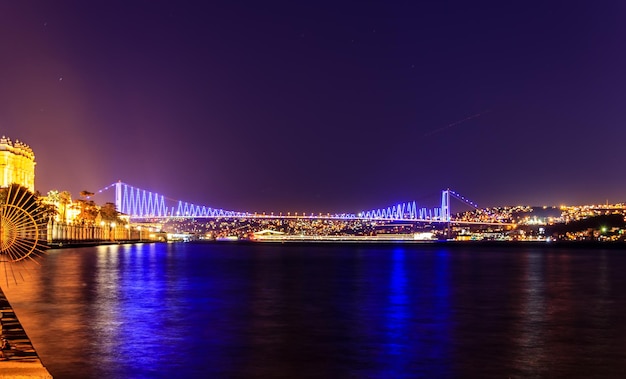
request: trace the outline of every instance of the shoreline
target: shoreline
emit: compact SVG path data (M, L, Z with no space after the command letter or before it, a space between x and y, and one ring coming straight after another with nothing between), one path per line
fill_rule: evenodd
M480 247L515 248L525 247L542 248L574 248L622 250L626 250L626 243L619 241L543 241L536 240L532 241L510 241L488 240L469 241L447 240L420 240L386 239L370 239L338 238L334 239L318 238L303 239L299 238L292 238L288 239L275 239L253 240L248 239L230 240L207 240L173 241L164 242L160 241L102 241L55 243L46 245L48 250L116 245L154 243L181 243L204 244L261 245L357 245L365 246L390 245L413 247L451 247L455 248Z
M76 248L87 247L92 247L110 245L140 244L149 243L157 243L163 241L153 241L123 240L118 241L86 241L64 242L58 242L48 243L44 246L46 246L47 250L56 249Z
M227 241L203 240L188 241L183 243L218 244L240 244L269 245L336 245L340 244L369 246L384 245L391 245L413 247L461 247L465 248L470 247L486 247L509 248L531 247L536 248L590 248L599 250L603 249L620 250L626 250L626 243L622 242L602 241L503 241L490 240L470 241L444 240L367 240L345 239L320 239L250 240L242 240Z

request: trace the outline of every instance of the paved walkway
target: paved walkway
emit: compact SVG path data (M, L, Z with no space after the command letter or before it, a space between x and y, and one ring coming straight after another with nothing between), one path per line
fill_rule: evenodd
M29 339L4 294L0 288L0 322L2 339L6 339L10 345L10 349L1 350L0 359L0 379L7 378L53 378L41 362Z

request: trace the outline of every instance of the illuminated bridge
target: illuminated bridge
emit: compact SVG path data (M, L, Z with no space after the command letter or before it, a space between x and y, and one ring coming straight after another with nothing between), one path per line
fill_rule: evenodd
M451 217L450 199L455 198L473 208L478 208L475 203L453 191L448 189L441 191L441 206L432 208L419 207L415 201L395 204L385 208L366 210L358 213L320 214L273 214L268 215L242 211L237 211L198 205L178 200L173 200L157 193L134 187L121 181L112 184L98 191L100 193L111 190L115 191L115 203L117 210L135 220L146 219L195 218L299 218L324 219L336 219L347 220L352 219L394 221L431 222L442 223L455 222Z

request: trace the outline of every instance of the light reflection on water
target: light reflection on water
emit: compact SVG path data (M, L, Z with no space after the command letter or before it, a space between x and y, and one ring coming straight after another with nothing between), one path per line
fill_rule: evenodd
M626 256L622 251L465 247L403 245L317 245L145 244L103 246L95 248L52 250L39 269L20 284L3 289L45 364L56 378L229 377L370 378L541 377L620 377L626 370L626 327L621 320L626 310Z

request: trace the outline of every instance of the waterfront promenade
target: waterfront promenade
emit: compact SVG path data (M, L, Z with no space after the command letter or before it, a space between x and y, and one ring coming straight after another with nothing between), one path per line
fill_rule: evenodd
M0 309L1 315L0 322L2 338L7 340L10 345L10 349L3 349L0 359L0 379L5 378L53 378L41 362L28 337L15 314L12 308L1 289L0 290Z

